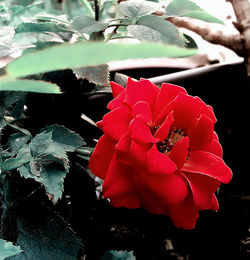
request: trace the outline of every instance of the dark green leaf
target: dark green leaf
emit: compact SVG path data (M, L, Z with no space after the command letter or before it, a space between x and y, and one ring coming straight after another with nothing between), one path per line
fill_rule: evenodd
M35 33L50 32L69 32L69 30L66 26L62 25L57 25L56 23L48 22L38 22L36 23L22 23L17 26L15 30L16 33L37 32Z
M128 30L133 36L142 41L154 42L167 44L174 45L181 47L184 47L185 43L183 39L180 36L179 29L171 23L160 17L151 15L147 15L149 16L144 16L138 19L136 23L136 25L132 25L128 26Z
M29 146L30 148L31 153L33 157L37 157L43 153L45 153L44 152L52 142L52 132L47 132L49 133L43 132L34 137L31 142Z
M18 133L12 134L9 139L7 144L10 148L11 152L17 152L28 142L30 138L26 135L20 132Z
M127 16L133 18L139 18L139 17L151 14L158 10L161 6L158 4L151 2L140 0L129 0L120 3L120 8L121 12L125 14Z
M224 22L210 14L205 11L192 1L188 0L173 0L166 8L166 15L170 17L173 16L179 16L190 17L208 22L224 24Z
M8 64L7 69L8 76L19 77L36 74L44 72L68 68L91 66L103 64L111 61L141 58L174 57L184 57L194 55L197 51L195 50L179 48L174 46L167 46L160 44L145 43L135 44L108 44L101 42L97 42L93 43L77 43L72 45L66 44L49 48L26 55L22 56L19 58ZM39 81L34 81L38 84L42 83ZM53 89L57 93L58 89ZM33 92L36 88L32 88ZM39 88L40 92L43 88ZM0 83L0 89L2 84ZM15 86L17 88L16 83Z
M1 172L4 172L12 170L20 167L30 161L28 159L16 158L10 158L4 161L5 162L0 163L0 168Z
M31 92L46 93L50 93L57 94L61 93L59 88L57 85L47 82L35 80L18 79L14 79L7 76L2 76L4 77L0 77L0 91L20 91Z
M13 242L9 242L2 239L0 239L0 260L2 260L6 258L7 257L13 256L21 253L22 251L19 246L15 246L11 243Z
M86 67L73 69L74 73L79 77L81 77L85 78L89 81L101 86L108 86L109 84L109 74L108 65L97 65L99 66Z
M112 250L108 251L102 256L101 260L136 260L136 259L132 251L128 252L129 251L121 251Z
M40 131L45 131L46 133L51 132L52 132L52 139L55 145L57 145L66 151L71 152L73 152L78 148L84 145L85 145L85 143L81 137L77 134L75 132L71 131L63 126L59 125L52 125L44 128Z
M94 20L96 19L86 16L79 16L74 19L71 25L72 28L82 33L90 34L94 32L99 32L105 30L108 26L110 24L106 23L97 21Z
M54 260L58 259L63 260L77 260L79 251L82 247L82 243L76 236L73 230L69 226L67 222L51 209L48 208L36 202L31 204L23 205L20 213L19 211L17 216L18 234L17 243L24 251L19 255L9 258L9 260Z

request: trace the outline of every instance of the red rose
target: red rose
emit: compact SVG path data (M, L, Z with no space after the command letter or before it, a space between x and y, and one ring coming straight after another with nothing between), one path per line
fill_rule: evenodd
M126 89L115 83L111 83L114 98L108 105L109 113L104 116L102 121L98 122L98 127L102 129L104 134L100 139L90 159L89 167L95 175L104 180L103 187L103 194L105 198L109 198L111 206L118 207L137 208L141 207L152 213L168 215L175 225L187 229L194 228L200 210L210 209L218 211L218 204L215 193L221 183L228 183L232 177L232 173L222 159L222 149L214 129L214 125L216 121L212 108L204 103L201 99L188 95L185 89L171 84L164 84L159 88L147 80L134 81L129 78Z

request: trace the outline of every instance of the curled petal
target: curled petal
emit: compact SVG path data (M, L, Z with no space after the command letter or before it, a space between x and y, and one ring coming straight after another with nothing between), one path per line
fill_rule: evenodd
M214 124L215 124L217 120L214 114L213 109L212 107L205 104L199 97L196 97L194 98L200 102L202 106L202 110L201 113L207 116L211 119Z
M136 118L137 118L145 122L146 123L148 123L152 121L152 113L149 106L147 102L143 101L140 101L135 104L133 108L133 117Z
M155 141L155 140L151 133L149 126L142 121L136 118L132 120L129 126L129 131L131 135L131 139L132 139L138 142L145 143L154 143Z
M113 110L123 106L123 103L126 93L124 90L123 92L121 92L118 96L108 103L108 104L107 108L112 111Z
M131 160L130 159L129 151L130 152L131 141L130 134L127 132L121 137L119 141L115 147L116 152L117 156L117 159L122 162L126 164L129 164Z
M224 183L228 183L231 179L232 177L232 173L230 169L224 162L221 158L211 153L203 151L191 151L189 155L189 158L185 163L182 169L182 172L203 174L215 179Z
M112 89L113 98L116 98L119 94L125 90L125 88L115 82L112 82L111 80L110 84Z
M175 102L173 101L171 102L163 108L163 110L159 113L161 114L156 115L153 125L161 125L164 121L171 111L173 111L175 104Z
M171 84L163 83L161 86L159 93L157 97L156 105L155 110L155 115L157 116L163 109L167 104L174 100L176 96L180 93L188 94L184 88Z
M91 156L89 162L89 167L92 172L97 176L102 179L104 179L106 175L110 162L111 158L113 157L115 145L115 142L107 136L103 135L99 140L96 146L94 151Z
M180 93L176 98L175 101L174 115L175 127L178 129L188 130L188 129L193 127L195 124L198 117L199 119L201 112L201 103L194 98L194 97Z
M166 119L160 127L156 132L155 134L155 138L160 138L158 139L162 141L167 138L169 133L169 130L174 120L173 117L173 112L169 114Z
M126 96L124 101L129 104L129 105L132 109L136 103L140 101L144 101L147 102L151 109L152 110L154 109L156 98L158 94L159 90L157 86L154 85L154 84L147 80L134 81L130 78L129 78L127 83Z
M189 150L188 152L189 146L189 138L187 137L183 137L182 139L178 141L169 153L168 155L171 160L175 163L178 169L181 169L183 166L188 156Z
M209 209L217 211L219 206L216 198L214 194L218 188L220 186L221 182L209 177L204 175L198 174L185 173L185 175L192 191L194 202L198 208L202 210Z
M213 137L214 128L214 124L211 119L207 116L203 114L202 114L198 120L197 119L197 124L191 129L189 134L190 140L190 149L193 150L198 150L202 149L203 151L203 147L209 144L211 141Z
M185 229L193 229L199 216L199 211L193 201L192 195L190 194L187 198L180 203L178 204L171 205L169 208L169 216L172 221L176 227L181 227Z
M169 174L173 174L177 169L176 165L175 164L168 156L164 154L159 152L155 144L148 152L147 155L147 168L149 172L154 173L156 173L152 176L156 176L158 174L162 174L164 175Z
M131 119L131 110L127 106L123 106L116 109L110 112L103 117L103 129L104 133L114 140L118 141L122 135L127 132L129 123L130 123Z
M134 187L133 186L133 174L135 174L131 168L129 166L122 163L118 161L116 155L114 154L110 162L110 163L106 177L103 184L103 193L105 198L109 198L118 194L125 193L133 191Z

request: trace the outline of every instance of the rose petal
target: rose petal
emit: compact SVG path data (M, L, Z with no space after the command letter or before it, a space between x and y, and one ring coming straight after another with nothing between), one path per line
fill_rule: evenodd
M140 176L141 176L141 179L150 190L157 196L161 199L163 203L167 205L170 204L174 204L179 203L188 195L189 189L188 184L185 178L179 174L177 173L170 174L166 175L152 174L146 174L142 172Z
M188 152L189 146L189 138L187 137L183 137L182 139L178 141L169 153L168 155L171 160L175 163L178 169L181 169L183 166L188 156L189 150Z
M131 120L131 111L129 107L125 106L116 109L110 112L103 117L103 132L109 136L111 138L117 141L121 138L120 137L126 133L128 129L128 126Z
M220 186L221 182L207 176L199 174L195 174L187 173L187 172L183 174L187 177L187 181L189 182L190 187L192 191L194 202L199 209L203 210L207 209L211 209L217 211L218 209L218 203L216 197L214 199L214 194L218 188Z
M147 102L151 109L153 111L155 104L156 98L159 91L158 87L154 85L154 84L147 80L134 81L130 78L129 77L127 84L125 102L128 103L131 108L133 108L136 103L140 101L144 101Z
M169 174L173 174L177 169L177 168L174 162L166 155L163 155L165 154L159 152L155 144L148 152L147 155L147 168L149 172L161 175L161 174L165 175ZM152 175L155 176L157 175Z
M138 142L147 143L154 143L155 141L155 140L151 133L149 126L142 121L136 118L132 120L129 126L129 131L131 135L131 139L132 139Z
M115 149L117 153L117 159L122 162L126 164L130 164L131 163L130 156L129 152L130 152L131 141L130 134L127 132L121 137L119 141L115 147Z
M191 129L189 133L190 143L190 149L193 150L198 150L202 149L203 151L203 147L209 144L213 138L214 124L211 119L207 116L203 114L202 114L198 120L196 125Z
M139 143L135 141L132 141L130 149L130 154L133 159L136 162L134 163L138 163L144 166L145 166L147 158L147 153L149 149L150 149L152 145L150 144L145 144Z
M112 82L111 80L110 84L112 89L113 98L116 98L119 94L125 90L125 88L115 82Z
M202 106L202 110L201 113L207 116L211 119L214 124L215 124L217 120L214 114L213 109L212 107L205 104L199 97L196 97L194 98L200 102Z
M228 183L231 180L232 176L232 172L230 169L224 162L221 158L211 153L203 151L191 151L189 154L189 158L185 163L182 169L182 172L195 173L203 174L216 179L224 183Z
M190 194L187 198L180 203L179 204L171 205L169 208L169 216L173 223L176 227L181 227L185 229L193 229L199 216L199 211L195 205L193 201L192 195Z
M157 97L156 105L155 110L155 116L157 116L169 102L173 101L175 98L179 93L183 93L187 94L186 90L183 88L176 85L164 83L161 86L159 93Z
M110 204L114 207L124 207L134 209L138 208L141 206L140 201L138 195L134 192L127 192L129 193L124 193L116 195L111 197Z
M177 129L180 129L187 130L195 125L197 119L200 116L202 107L200 102L195 99L194 97L180 93L175 99L174 116L174 124Z
M99 139L99 140L90 158L89 163L89 167L92 172L97 176L102 179L104 179L109 166L110 161L114 153L115 143L113 140L108 137L104 135Z
M210 143L203 147L203 150L214 154L219 157L222 158L223 152L222 147L219 142L214 139L212 139Z
M123 106L123 103L125 102L123 102L126 95L126 91L121 92L115 99L114 99L108 103L107 108L112 111L113 110L122 106Z
M133 108L133 117L135 117L145 122L146 123L148 123L152 121L152 113L149 106L147 102L143 101L140 101L135 104Z
M110 164L103 185L103 194L105 198L108 198L114 196L118 194L125 193L133 191L133 174L135 174L131 168L129 166L122 163L117 160L117 158L116 154L114 154L110 162Z
M167 138L169 133L169 130L174 120L173 117L173 112L169 114L166 119L160 127L156 132L154 136L156 137L154 138L160 138L158 139L162 141Z
M163 110L159 113L161 114L156 115L156 117L154 121L153 125L158 126L162 124L170 112L174 109L175 103L173 100L172 102L171 102L163 108Z

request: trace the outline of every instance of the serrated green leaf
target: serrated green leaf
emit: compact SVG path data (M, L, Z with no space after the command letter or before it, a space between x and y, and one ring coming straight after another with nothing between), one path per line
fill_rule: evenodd
M77 43L72 45L68 44L64 44L59 46L49 48L22 56L7 65L7 72L10 76L19 77L50 71L63 69L98 65L113 61L139 58L166 57L184 57L196 54L196 50L180 48L173 46L168 46L160 44L145 43L135 44L108 44L101 42L97 42L93 43Z
M16 158L10 158L4 161L5 162L0 163L0 168L1 172L6 172L20 167L30 161L28 159Z
M136 259L132 251L123 251L109 250L111 251L107 251L102 257L101 260L136 260Z
M201 8L195 3L193 1L187 0L174 0L170 2L170 3L166 8L166 15L170 17L173 16L179 16L190 17L208 22L212 23L216 23L223 24L225 23L221 20L208 13Z
M90 67L77 68L73 69L74 73L79 77L82 77L87 79L88 81L101 86L108 86L109 84L109 74L108 65L99 65Z
M6 258L6 257L10 257L11 256L16 255L22 252L22 251L19 246L14 246L12 243L2 239L0 239L0 260L2 260Z
M109 24L104 22L96 21L95 20L95 19L88 16L79 16L75 18L71 24L71 27L75 30L76 30L82 33L90 34L94 32L99 32L105 30L108 26Z
M49 133L43 132L34 137L31 141L29 145L30 150L33 157L37 157L41 155L49 146L52 142L52 132L47 132Z
M37 33L48 32L69 32L69 29L65 26L61 24L60 26L55 23L51 22L38 22L34 23L22 23L17 26L15 30L16 33L20 33L33 32Z
M155 3L141 0L129 0L120 3L120 9L122 13L129 17L134 18L139 18L139 17L151 14L157 11L160 7L160 5Z
M52 132L52 139L55 145L59 146L60 147L64 150L69 152L73 152L78 148L84 145L85 145L85 143L81 136L63 126L59 125L52 125L44 128L40 131L43 131L47 133L50 132Z
M138 19L136 23L136 25L132 25L128 26L128 31L135 37L141 41L145 41L161 43L166 44L175 45L180 47L184 47L185 43L183 39L180 36L179 29L171 23L160 17L151 15L147 15L149 16L144 16Z
M55 84L47 82L35 80L18 79L14 79L7 76L2 76L4 77L0 77L0 91L22 91L29 92L46 93L50 93L57 94L61 93L59 87Z
M36 201L36 202L22 205L22 210L17 216L17 222L18 234L17 243L24 251L20 254L7 259L10 260L54 260L58 259L63 260L77 260L79 251L83 246L80 240L76 236L75 232L70 227L66 221L53 210L43 205Z

